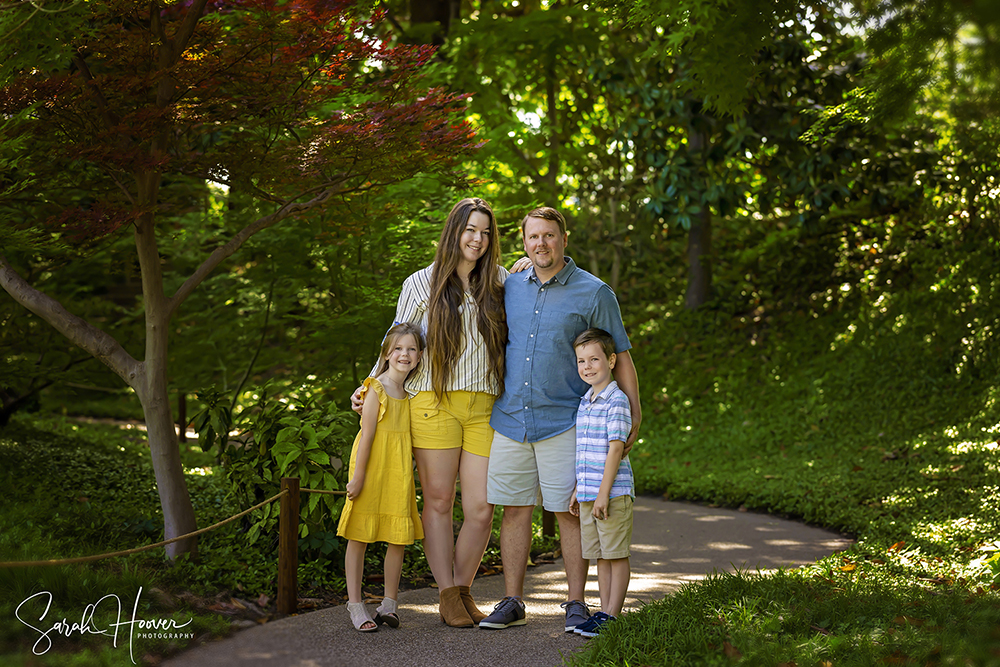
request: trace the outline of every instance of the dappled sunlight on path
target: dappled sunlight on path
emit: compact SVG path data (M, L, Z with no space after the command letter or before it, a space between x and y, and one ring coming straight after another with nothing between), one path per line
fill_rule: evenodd
M232 637L188 651L163 664L172 667L321 667L348 666L397 667L474 666L493 667L498 664L549 667L562 663L561 655L579 649L586 640L564 632L563 611L558 605L566 599L565 577L560 562L529 568L525 588L528 625L498 631L450 628L439 622L436 588L403 592L400 596L402 628L365 634L354 631L343 606L295 616L245 630ZM636 499L631 563L632 577L626 608L634 609L668 595L687 583L696 582L716 570L773 570L779 567L805 564L851 545L851 540L826 531L766 515L640 497ZM502 575L479 578L472 590L482 609L488 612L503 595ZM588 603L598 605L596 565L591 566L587 589Z

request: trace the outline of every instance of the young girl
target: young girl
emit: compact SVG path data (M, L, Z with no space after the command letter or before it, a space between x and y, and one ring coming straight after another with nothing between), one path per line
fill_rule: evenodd
M347 607L356 630L366 632L375 631L382 622L395 629L399 624L396 601L405 546L423 538L423 530L417 508L413 475L408 396L404 388L405 380L421 361L423 342L419 327L411 323L399 323L390 328L382 344L379 372L364 381L365 390L360 431L354 442L350 460L347 500L340 518L337 535L348 539L345 567L349 599ZM368 542L387 542L387 550L384 565L384 598L373 621L362 600L362 585L364 557Z

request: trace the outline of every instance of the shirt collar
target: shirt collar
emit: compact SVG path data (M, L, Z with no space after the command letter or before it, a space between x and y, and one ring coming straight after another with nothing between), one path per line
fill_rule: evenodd
M564 256L565 266L552 278L564 286L567 283L572 274L577 270L577 266L572 258L568 256ZM536 275L534 265L529 271L525 271L524 281L534 280L536 282L540 282Z
M596 398L592 398L593 390L592 386L586 393L583 398L589 402L592 403L599 399L603 400L607 400L612 392L618 389L617 381L613 380L600 393Z

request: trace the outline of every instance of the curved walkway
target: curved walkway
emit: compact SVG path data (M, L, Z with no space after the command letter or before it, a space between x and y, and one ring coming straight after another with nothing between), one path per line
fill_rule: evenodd
M587 640L564 631L561 604L565 599L565 579L561 562L529 568L525 588L528 625L501 630L455 629L443 625L437 613L437 589L430 588L403 592L400 596L401 627L395 631L384 627L374 633L355 632L344 605L290 617L245 630L231 637L187 651L162 664L171 667L323 667L486 666L507 665L551 667L562 663L561 655L577 650ZM765 569L806 564L851 545L851 540L834 533L766 515L639 497L634 506L634 527L631 563L632 577L626 608L634 608L674 592L684 583L700 579L714 570ZM503 575L478 578L473 591L482 609L488 612L503 595ZM596 566L592 565L587 590L589 604L597 604Z

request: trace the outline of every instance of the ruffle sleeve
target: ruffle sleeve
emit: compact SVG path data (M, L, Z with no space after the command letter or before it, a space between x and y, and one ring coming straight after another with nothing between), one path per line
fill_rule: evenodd
M377 421L382 421L386 411L387 399L387 395L382 384L374 377L369 377L364 380L360 395L363 402L369 390L374 390L379 400L379 408Z

